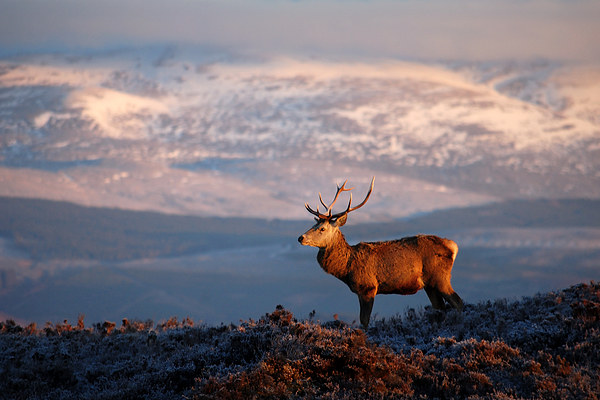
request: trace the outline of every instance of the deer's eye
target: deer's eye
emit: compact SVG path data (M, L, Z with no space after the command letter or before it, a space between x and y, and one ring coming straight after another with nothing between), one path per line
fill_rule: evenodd
M323 232L327 229L325 227L321 227L319 230L321 232Z

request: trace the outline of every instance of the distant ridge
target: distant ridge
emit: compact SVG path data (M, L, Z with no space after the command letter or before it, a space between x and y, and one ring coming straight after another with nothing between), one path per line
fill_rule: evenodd
M271 220L237 217L223 218L173 215L160 213L91 207L86 207L67 202L22 198L0 197L0 236L13 240L16 245L35 259L91 259L115 261L152 257L164 257L190 254L210 250L291 242L312 223L309 218L301 221ZM600 200L584 199L542 199L538 200L514 200L482 206L442 210L409 219L374 224L370 223L347 226L348 234L364 240L376 237L478 227L525 227L529 228L568 227L600 227Z
M429 231L450 230L473 228L495 228L506 227L531 228L600 227L600 199L535 199L533 200L511 200L479 206L440 210L414 217L388 223L368 224L349 227L347 231L361 235L376 228L380 235L385 236L408 232L421 233Z
M248 218L227 218L172 215L154 212L80 206L69 202L22 198L0 197L0 235L13 240L18 247L37 259L91 259L117 261L151 257L163 257L188 254L202 251L265 244L280 240L289 224L276 220L270 221ZM291 231L286 233L291 237L297 233Z

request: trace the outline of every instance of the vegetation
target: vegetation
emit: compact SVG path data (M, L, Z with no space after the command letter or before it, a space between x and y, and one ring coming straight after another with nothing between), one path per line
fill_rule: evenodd
M249 320L238 325L194 326L192 321L172 319L158 324L123 320L120 325L108 321L86 328L82 317L74 326L66 322L38 328L34 325L22 327L9 320L0 324L0 395L13 399L147 398L241 399L252 398L348 398L406 398L597 399L600 388L600 284L593 283L574 286L560 292L543 294L513 302L502 300L467 306L462 314L455 311L413 310L388 320L376 320L367 332L337 320L321 323L311 319L298 322L288 310L280 306L257 321Z

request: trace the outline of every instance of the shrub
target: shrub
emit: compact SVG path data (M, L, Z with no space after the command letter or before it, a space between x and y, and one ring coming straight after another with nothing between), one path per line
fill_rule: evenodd
M123 320L120 326L108 321L85 328L82 315L75 326L68 323L48 324L40 329L33 324L23 328L11 320L0 323L0 395L13 399L114 399L133 398L164 399L188 397L197 399L296 398L351 399L404 398L597 399L600 388L600 285L593 283L586 285L577 285L557 293L548 293L510 303L504 300L467 306L462 314L452 311L444 313L429 309L412 310L394 318L376 320L367 332L338 320L323 323L296 320L291 312L280 306L257 321L249 320L238 325L196 326L188 319L178 321L175 317L160 323Z

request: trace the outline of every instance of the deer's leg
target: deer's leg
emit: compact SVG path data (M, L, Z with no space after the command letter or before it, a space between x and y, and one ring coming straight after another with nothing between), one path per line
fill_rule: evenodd
M464 306L464 305L463 301L457 293L452 290L453 291L449 294L443 293L444 292L441 293L444 298L451 306L461 312Z
M450 282L450 270L452 266L451 264L448 269L446 274L441 277L433 282L432 281L432 285L450 305L454 308L460 311L463 309L464 305L462 299L458 295L453 289Z
M374 302L374 296L363 296L359 295L360 311L360 321L362 325L365 329L368 327L373 306Z
M425 290L428 297L434 309L444 310L445 308L443 298L441 292L435 288L431 287L425 287Z

